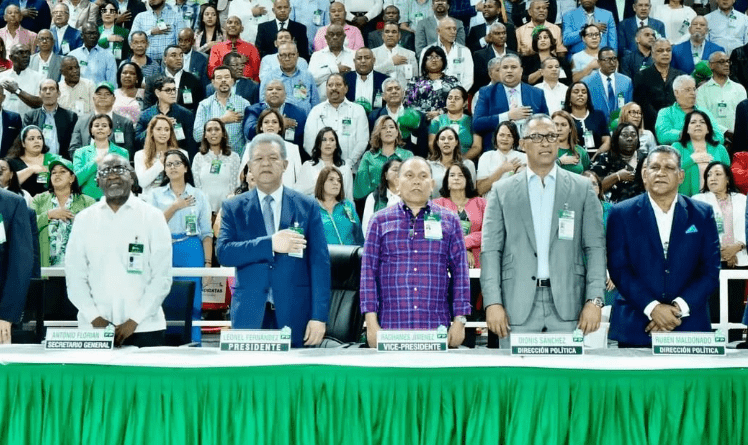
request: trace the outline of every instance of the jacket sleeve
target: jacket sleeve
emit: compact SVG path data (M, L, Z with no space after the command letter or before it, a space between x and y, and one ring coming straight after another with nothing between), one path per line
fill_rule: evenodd
M19 322L25 306L26 297L34 264L34 246L32 237L37 234L32 234L31 222L25 201L21 199L15 199L4 205L5 209L9 207L8 212L3 214L7 243L8 257L9 261L4 266L5 270L0 271L3 281L2 295L0 295L0 319L12 322Z
M481 256L481 275L480 279L485 307L495 304L503 304L501 284L501 262L504 246L505 231L502 205L497 187L493 187L488 193L486 207L484 215L483 232L492 234L482 239Z

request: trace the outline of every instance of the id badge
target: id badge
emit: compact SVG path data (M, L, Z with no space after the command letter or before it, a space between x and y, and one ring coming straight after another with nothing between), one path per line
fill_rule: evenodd
M322 26L322 17L323 11L318 9L314 11L313 16L313 24L316 26Z
M586 148L590 148L593 149L595 148L594 139L592 132L590 130L586 130L583 135L584 140Z
M618 108L623 108L624 104L625 106L625 101L624 97L622 93L619 93L617 96Z
M174 129L176 137L177 140L180 141L185 139L185 136L183 128L181 124L178 123L174 125Z
M461 131L460 125L456 123L453 123L449 125L450 128L454 130L457 135L459 135Z
M37 180L36 182L40 184L47 184L48 182L49 174L48 172L44 172L42 173L38 173L37 176Z
M343 118L342 121L342 132L343 136L351 136L352 132L351 133L352 122L351 118Z
M461 228L462 226L463 235L465 236L469 235L471 226L471 221L467 220L460 220Z
M296 84L295 86L294 84L293 94L294 98L300 100L306 100L308 95L308 91L305 85L301 84Z
M114 132L114 139L116 144L124 144L125 140L123 131L119 129L115 129Z
M559 240L574 240L574 211L566 210L559 210Z
M131 274L142 274L144 269L143 265L144 261L143 255L144 253L144 245L137 243L132 243L128 245L128 257L127 272Z
M299 226L298 222L295 222L293 227L289 227L289 230L293 231L303 236L304 236L304 229ZM287 254L291 257L298 258L302 258L304 257L303 253L303 249L301 252L297 253L291 252Z
M70 52L70 46L69 42L65 41L62 42L61 49L63 54L66 55Z
M722 216L718 214L715 218L718 231L718 233L721 237L725 232L724 227L724 221Z
M485 37L484 37L479 40L480 47L485 48L487 44Z
M167 25L163 19L159 19L157 22L157 27L162 31L166 30L168 26Z
M45 140L49 140L53 139L54 135L53 128L51 125L46 124L44 125L43 126L43 136Z
M440 80L434 80L433 83L433 89L434 91L441 90L442 88L442 81Z
M461 65L463 62L463 58L455 58L453 62L456 65Z
M87 67L88 65L87 61L85 60L81 60L79 61L80 65L80 66Z
M686 34L688 31L689 26L690 28L690 24L688 20L684 20L679 30L679 33L682 35Z
M81 100L77 100L76 102L75 100L75 109L78 115L83 114L84 114L85 107L84 103L85 102Z
M284 139L288 141L293 141L295 137L295 128L293 127L289 128L286 128L285 131L284 135Z
M122 57L122 43L120 42L114 42L113 45L113 56L117 59L121 59Z
M355 223L356 222L355 219L353 215L353 213L349 207L344 207L345 212L347 217L351 223Z
M414 27L413 25L414 29L418 22L419 22L424 18L424 14L420 12L419 12L414 15Z
M0 244L2 244L6 243L7 239L6 238L6 234L2 215L0 215Z
M185 232L187 236L194 236L198 234L197 227L197 216L193 214L185 215Z
M381 92L377 92L374 98L373 108L382 108L383 104L382 94Z
M401 66L402 68L403 76L407 78L407 79L411 79L413 75L413 73L412 66L408 63L405 64Z
M721 118L726 118L727 116L727 105L725 102L721 102L717 104L717 116Z
M185 105L190 105L193 103L193 99L192 94L190 89L186 88L182 90L182 93L183 101Z
M441 240L443 237L441 223L441 218L439 215L430 213L424 217L424 235L426 239L433 240Z
M210 174L219 174L221 169L222 163L223 162L219 159L214 159L211 163L210 170Z

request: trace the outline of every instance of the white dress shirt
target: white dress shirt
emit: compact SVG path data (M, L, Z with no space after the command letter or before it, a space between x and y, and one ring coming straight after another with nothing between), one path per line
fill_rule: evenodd
M310 160L303 163L295 189L301 193L311 196L314 196L317 179L322 169L326 166L324 162L320 160L316 165ZM342 173L342 179L344 194L345 198L352 200L353 194L353 176L350 168L344 161L343 165L335 167Z
M542 90L543 90L550 116L555 112L563 109L566 94L568 87L560 82L557 82L556 86L552 88L544 81L535 86Z
M372 50L375 60L374 70L380 72L398 80L404 88L408 81L418 74L418 64L413 51L403 48L398 44L390 50L384 44ZM399 65L393 64L393 57L397 55L406 57L406 63Z
M21 90L34 96L38 96L41 82L45 80L46 76L29 68L27 68L18 75L14 69L8 69L0 74L0 81L8 80L15 81ZM2 108L6 110L16 112L22 116L33 108L24 103L17 95L6 90L5 94L5 98L2 104Z
M557 165L554 165L542 182L538 175L531 170L529 166L526 170L529 196L530 201L537 252L537 271L536 275L537 279L546 279L550 278L550 266L549 262L550 256L551 228L553 216L557 171Z
M274 223L274 231L278 233L281 216L282 209L283 185L282 185L270 194L273 200L270 206L273 211ZM257 188L257 190L261 212L264 205L264 198L269 195Z
M342 157L351 168L355 169L367 146L369 131L368 120L364 109L361 105L353 103L346 99L336 108L327 101L322 102L311 109L304 128L304 149L311 154L317 134L324 127L329 126L336 131L342 150Z
M104 199L76 215L66 252L65 269L69 299L79 309L78 320L80 328L90 328L93 320L99 316L117 325L131 319L139 324L134 332L148 332L166 329L165 317L161 306L171 287L172 248L170 231L161 211L131 195L127 201L114 213ZM142 244L144 249L142 256L143 273L128 273L129 244Z
M318 88L318 92L320 97L320 101L326 100L326 82L330 75L339 72L338 65L341 64L349 67L353 70L355 66L354 61L355 52L344 46L342 50L337 57L330 51L329 47L314 52L311 57L309 63L309 71L313 76Z

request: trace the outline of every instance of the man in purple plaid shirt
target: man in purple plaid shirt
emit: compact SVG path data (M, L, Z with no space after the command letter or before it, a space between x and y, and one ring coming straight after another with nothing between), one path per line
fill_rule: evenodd
M459 346L464 341L466 316L470 311L470 286L465 244L458 216L428 200L434 185L429 164L422 158L414 157L404 162L400 167L399 178L401 203L379 211L371 220L363 253L360 291L361 309L367 324L367 342L372 347L376 347L376 334L379 329L436 329L439 325L449 326L448 342L451 347Z

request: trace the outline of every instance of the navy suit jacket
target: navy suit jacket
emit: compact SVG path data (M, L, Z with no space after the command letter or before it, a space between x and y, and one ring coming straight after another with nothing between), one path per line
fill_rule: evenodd
M709 298L719 284L720 260L720 245L713 209L708 205L680 195L675 206L667 257L664 255L655 216L647 193L615 205L610 210L607 225L607 247L608 271L620 294L612 305L610 338L623 342L643 347L651 345L651 337L644 331L649 321L644 312L645 307L653 301L669 304L677 297L682 298L689 307L690 315L681 319L682 323L676 331L710 331Z
M483 138L483 151L487 151L491 150L493 146L494 132L499 123L499 114L504 113L509 111L509 104L503 84L498 83L493 85L489 85L481 88L478 101L475 108L473 123L473 130L477 133L481 134ZM521 83L521 96L523 106L528 106L532 108L533 113L549 113L543 91L525 83Z
M694 71L695 67L691 50L691 45L690 40L688 40L672 47L672 53L671 66L687 74L690 74ZM702 56L702 60L708 61L709 57L712 53L720 51L725 52L724 48L705 39L704 44L704 50Z
M69 152L73 131L78 119L78 115L74 112L58 106L54 116L56 130L59 147L59 155L66 159L73 160ZM42 128L45 121L45 115L42 107L31 110L24 114L22 121L24 126L35 125Z
M207 97L201 80L191 73L183 70L179 83L177 95L177 103L195 114L200 102ZM157 98L155 94L155 81L164 74L156 74L145 79L145 91L143 103L144 110L150 107L157 103ZM183 92L185 88L190 89L192 94L192 104L184 104Z
M607 99L607 82L604 86L597 69L582 80L589 88L593 106L595 110L602 111L605 116L606 121L610 121L610 114L619 108L617 98L618 94L623 94L625 103L631 102L633 98L633 84L630 78L622 74L614 73L615 85L614 91L616 98L616 107L610 110Z
M331 282L329 254L318 204L315 199L284 186L279 230L283 230L298 224L303 230L307 245L302 258L291 257L287 254L272 253L272 236L266 233L261 207L256 189L224 202L222 208L223 216L216 251L222 265L236 268L236 287L231 306L232 327L240 329L259 329L262 324L268 292L272 289L278 327L289 326L292 330L292 346L302 347L306 326L309 320L327 322Z
M194 119L194 114L187 109L177 104L173 104L166 116L173 118L182 125L183 130L185 137L183 140L178 141L178 146L188 152L189 160L193 159L198 150L199 143L195 141L193 137ZM135 140L138 148L142 150L147 132L147 128L150 121L154 116L161 114L157 104L143 110L135 127Z
M21 26L26 29L36 33L44 29L48 29L52 22L50 6L45 0L27 0L26 8L34 8L37 12L36 18L27 17L22 19L20 23ZM0 27L6 26L6 23L4 19L4 13L7 6L12 5L20 6L19 0L4 0L0 5ZM10 48L6 48L6 54L9 52Z
M26 297L34 265L34 245L33 240L37 238L36 233L32 233L31 221L27 204L22 197L6 190L0 188L0 214L2 218L7 241L0 245L0 320L19 322L25 306Z
M268 108L267 102L262 102L253 104L245 109L242 126L245 137L247 141L251 141L256 136L256 127L258 118L262 111ZM298 146L303 148L303 134L307 116L305 112L296 106L290 103L286 102L283 108L283 115L298 122L295 128L294 140L292 142ZM301 149L300 153L304 158L306 151Z
M0 158L5 158L14 141L19 135L22 128L22 120L19 114L11 111L3 110L1 111L2 119L2 138L0 141Z
M72 51L82 46L83 46L82 36L80 31L72 27L68 26L63 35L63 40L68 42L69 46L69 50ZM53 24L50 30L54 38L54 43L53 52L59 55L63 56L62 47L62 42L58 42L57 29Z
M210 84L210 80L207 74L207 69L208 59L206 55L197 51L191 50L190 65L187 69L192 74L201 81L204 89Z
M748 125L736 125L734 131L731 154L740 151L746 151L748 148ZM735 122L739 122L744 123L748 122L748 99L745 99L738 104L735 111Z
M276 20L272 20L259 24L255 44L261 58L269 54L274 54L278 52L275 46L275 41L277 37L278 27ZM306 25L292 20L288 20L287 28L295 40L300 57L308 61L310 57Z
M624 20L618 24L618 53L622 55L627 51L635 51L637 48L637 44L635 40L636 33L639 28L639 22L638 17L634 16ZM649 16L648 21L648 26L656 31L661 37L666 37L664 23Z
M372 97L369 99L373 109L374 107L375 109L374 102L377 92L382 93L382 84L388 77L387 75L373 70L370 74L373 78L373 86ZM345 74L345 79L348 84L348 90L346 97L348 100L355 103L356 93L356 86L357 74L355 70L353 70Z

